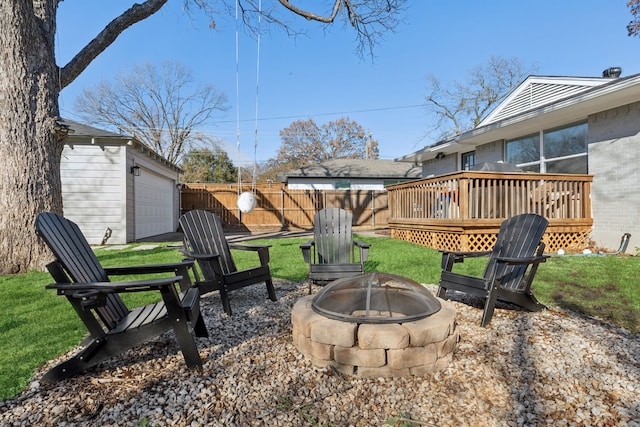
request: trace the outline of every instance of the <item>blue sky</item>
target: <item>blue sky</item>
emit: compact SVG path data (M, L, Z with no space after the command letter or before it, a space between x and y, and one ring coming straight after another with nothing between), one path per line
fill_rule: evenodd
M217 30L210 30L205 19L192 19L182 13L182 1L171 0L157 14L129 28L72 83L60 93L61 115L76 120L73 108L76 97L85 89L111 78L122 70L147 61L158 64L167 59L188 66L197 81L210 84L227 95L230 109L216 116L212 124L201 130L226 141L229 154L236 163L249 165L255 160L262 162L275 156L280 144L279 132L294 121L313 118L319 126L344 116L359 122L379 143L380 159L394 159L436 142L427 133L433 120L424 106L427 74L434 74L444 83L466 80L471 67L485 64L490 55L516 57L526 66L536 66L538 75L573 76L601 76L603 70L611 66L621 66L624 76L640 72L640 38L627 37L626 25L631 18L625 0L543 0L529 1L497 0L483 2L467 0L452 2L416 0L410 3L405 22L399 26L396 33L389 33L374 52L375 58L357 56L354 33L340 24L326 30L322 25L292 20L306 29L306 35L292 38L274 29L261 35L259 84L256 88L256 41L240 32L238 69L239 95L236 99L236 63L235 22L233 17L220 18ZM67 0L59 4L56 49L59 65L64 65L111 20L130 7L132 1L105 1ZM236 143L236 113L240 116L240 155ZM254 153L256 121L256 92L258 103L258 138Z

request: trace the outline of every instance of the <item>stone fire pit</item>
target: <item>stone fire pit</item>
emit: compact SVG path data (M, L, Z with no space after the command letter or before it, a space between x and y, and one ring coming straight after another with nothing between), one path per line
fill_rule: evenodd
M315 296L311 295L298 299L291 312L293 342L299 351L311 360L312 364L320 369L331 365L344 374L366 377L377 377L420 376L433 373L447 368L459 341L459 335L453 307L446 301L433 297L441 306L438 311L423 318L399 323L363 323L330 318L313 310L312 303ZM402 313L390 313L392 317L402 317Z

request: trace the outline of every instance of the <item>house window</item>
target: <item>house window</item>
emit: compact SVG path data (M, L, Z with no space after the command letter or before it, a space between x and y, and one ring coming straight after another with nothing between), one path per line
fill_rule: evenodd
M587 123L583 123L562 128L550 130L508 141L505 145L505 161L515 164L528 171L547 173L587 173Z
M476 155L475 151L469 151L471 152L462 153L461 156L461 160L462 170L470 170L476 163Z
M545 167L545 172L552 173L587 173L587 123L581 124L559 129L544 132L543 136Z
M346 179L344 180L336 180L335 183L335 188L338 189L350 189L350 180Z
M537 172L540 166L540 139L538 134L523 137L515 140L507 141L506 146L506 153L505 158L506 162L518 165L524 169Z

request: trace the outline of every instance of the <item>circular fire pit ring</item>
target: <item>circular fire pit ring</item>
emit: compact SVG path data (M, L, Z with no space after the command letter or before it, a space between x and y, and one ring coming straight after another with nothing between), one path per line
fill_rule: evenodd
M449 302L435 297L432 298L439 306L438 310L415 320L405 318L404 313L396 313L390 317L403 320L392 322L380 322L381 313L374 310L374 321L366 323L326 316L313 307L314 295L300 298L295 304L291 312L293 342L297 349L310 360L315 367L322 368L331 366L346 374L364 377L379 377L422 376L446 369L451 361L459 340L455 311ZM375 274L387 277L391 276L395 280L402 277L387 275L380 273L370 273L354 277L357 281L366 282ZM363 313L359 312L355 316L359 316Z

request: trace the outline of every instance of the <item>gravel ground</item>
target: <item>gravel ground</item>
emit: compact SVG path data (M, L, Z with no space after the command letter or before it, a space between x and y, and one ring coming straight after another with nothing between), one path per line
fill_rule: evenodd
M202 298L202 308L211 338L196 340L205 363L203 371L188 371L172 336L168 334L130 351L78 377L53 385L39 383L42 373L57 361L52 361L36 373L30 386L14 400L0 402L0 425L70 426L75 425L116 426L131 425L228 426L380 426L398 421L397 425L478 426L568 425L573 426L640 426L640 337L597 320L554 309L531 313L498 307L489 328L479 327L481 311L473 301L468 305L453 301L462 337L452 362L446 371L427 377L386 379L345 377L330 369L316 369L298 353L291 341L290 310L296 299L306 294L306 284L277 281L278 302L267 301L264 286L254 286L232 293L233 318L223 314L218 296L214 294Z

